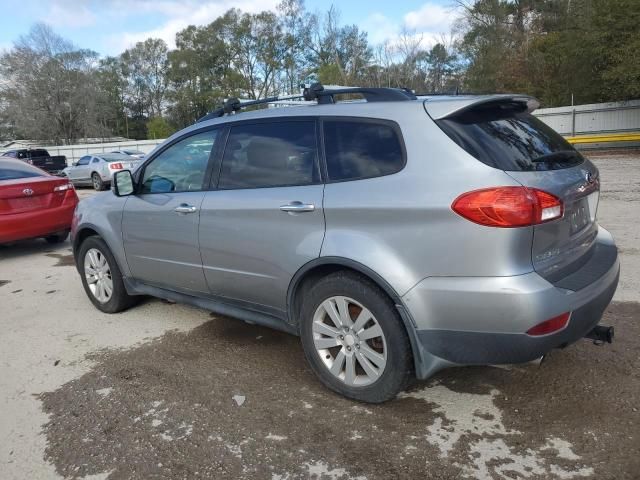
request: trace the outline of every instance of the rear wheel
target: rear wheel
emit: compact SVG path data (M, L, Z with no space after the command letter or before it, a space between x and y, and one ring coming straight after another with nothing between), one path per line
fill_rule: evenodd
M104 241L100 237L92 236L84 241L79 250L77 260L82 279L83 286L87 295L96 308L106 313L115 313L127 309L135 303L135 298L127 294L119 268L112 254Z
M69 230L52 235L45 237L45 240L50 244L56 244L64 242L67 238L69 234Z
M93 188L97 191L101 191L105 189L104 183L98 173L93 173L92 176L92 182Z
M326 277L315 284L306 292L302 308L301 338L306 357L311 367L325 386L347 397L370 403L378 403L391 399L407 385L411 371L411 351L406 331L393 304L383 291L365 277L349 272L337 272Z

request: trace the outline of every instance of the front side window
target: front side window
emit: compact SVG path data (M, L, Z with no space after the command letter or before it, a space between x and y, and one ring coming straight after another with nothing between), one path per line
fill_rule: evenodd
M170 193L202 190L210 155L218 135L218 130L210 130L187 137L170 146L151 161L145 168L142 180L141 193Z
M219 184L220 189L229 189L257 188L314 184L320 181L317 158L315 121L279 121L266 123L239 125L231 128L225 150Z
M85 157L81 157L77 163L78 166L84 165L88 165L90 161L91 157L89 156L83 156Z
M329 181L353 180L376 177L392 174L401 170L404 166L405 160L401 141L396 130L389 123L366 122L354 120L324 120L323 126L325 151Z

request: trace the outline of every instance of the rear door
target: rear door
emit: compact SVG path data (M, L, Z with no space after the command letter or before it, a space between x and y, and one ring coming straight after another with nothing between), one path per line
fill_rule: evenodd
M319 172L316 123L313 119L278 120L256 123L241 123L231 126L226 144L217 189L206 193L202 207L199 238L205 275L211 292L215 295L273 308L283 312L286 308L286 295L290 280L297 270L307 262L319 256L324 234L323 189Z
M469 153L482 162L505 171L523 186L540 189L554 195L562 201L564 213L561 218L534 226L532 256L533 268L544 277L552 281L572 271L586 259L594 245L598 230L596 219L599 196L599 174L597 168L572 147L569 143L551 128L527 112L523 104L506 102L477 107L436 122L448 135Z
M123 211L122 230L127 261L134 278L145 283L180 291L209 293L204 276L198 241L198 232L201 205L205 194L204 188L209 184L213 160L218 140L218 130L209 129L185 136L164 149L144 166L136 193L128 197Z

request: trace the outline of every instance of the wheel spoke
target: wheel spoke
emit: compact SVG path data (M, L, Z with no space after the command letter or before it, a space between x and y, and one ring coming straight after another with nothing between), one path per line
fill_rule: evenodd
M326 335L330 337L337 337L341 333L337 329L319 321L314 321L313 326L313 331L316 333Z
M379 368L384 368L386 362L384 356L372 350L366 343L362 343L360 350L361 354L374 363Z
M332 365L330 369L331 373L335 376L339 376L342 370L345 360L346 356L344 352L344 349L341 349L334 359L333 365Z
M357 352L356 355L358 362L362 367L366 374L370 379L374 380L378 378L380 374L373 364L363 355L359 352Z
M381 328L378 324L374 324L374 325L368 328L363 330L362 332L358 334L358 337L362 340L366 340L379 337L383 335L382 329Z
M326 349L338 346L340 345L340 343L337 338L333 337L325 338L327 337L323 338L318 338L314 339L314 341L316 349Z
M336 327L341 327L342 323L338 312L332 300L327 300L322 303L322 307L328 315Z
M354 354L346 356L345 382L349 385L354 385L356 380L355 361L355 356Z
M342 326L350 327L351 328L353 324L349 313L348 302L345 297L336 297L336 304Z
M353 330L358 333L364 326L368 321L372 319L372 314L367 308L363 308L353 324Z
M108 278L104 278L103 283L104 283L103 287L106 295L106 298L110 298L112 294L113 290L113 285L112 280Z

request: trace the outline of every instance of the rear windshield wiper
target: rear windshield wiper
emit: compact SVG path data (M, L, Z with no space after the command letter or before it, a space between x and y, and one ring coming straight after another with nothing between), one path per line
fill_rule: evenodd
M560 163L568 160L579 159L580 157L579 153L574 150L560 150L554 152L548 153L532 159L530 161L534 163Z

